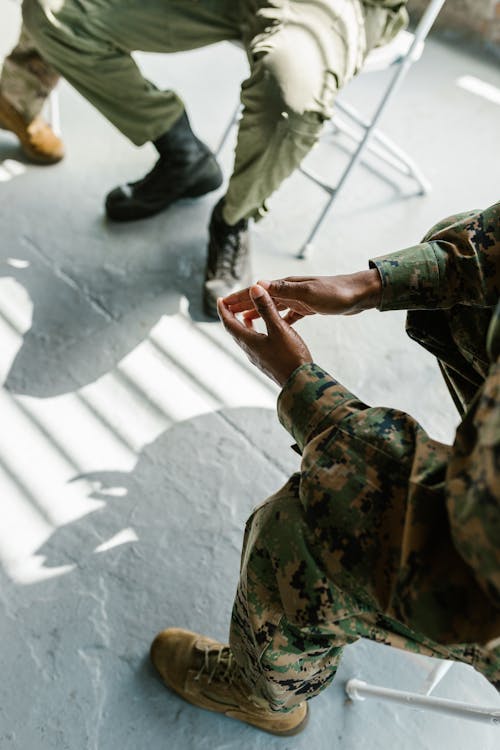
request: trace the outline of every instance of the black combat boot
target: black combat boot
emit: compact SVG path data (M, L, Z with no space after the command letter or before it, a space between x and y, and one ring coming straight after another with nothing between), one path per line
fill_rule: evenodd
M205 312L212 317L217 317L217 299L247 286L251 283L251 268L250 263L248 221L243 219L232 225L227 225L222 216L223 198L214 208L210 222L209 231L208 257L204 287L204 302Z
M151 171L141 180L115 188L107 196L105 204L106 213L109 218L116 221L129 221L151 216L165 209L172 203L180 198L200 196L216 189L222 184L223 176L215 157L208 147L197 138L191 129L188 118L185 112L170 130L153 142L159 153L160 157Z

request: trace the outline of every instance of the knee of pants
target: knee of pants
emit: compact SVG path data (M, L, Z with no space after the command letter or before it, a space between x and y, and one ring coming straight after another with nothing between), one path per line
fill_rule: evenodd
M334 74L330 71L322 53L321 47L307 29L293 27L285 29L278 34L275 42L269 45L268 49L256 52L258 63L262 68L262 76L268 99L269 109L289 118L291 127L296 127L314 134L321 126L323 121L331 116L331 111L337 88L337 80Z
M45 10L45 5L42 5L42 0L23 0L22 9L23 24L37 44L40 44L40 40L44 37L48 29L51 29L52 26Z
M79 65L94 65L92 56L98 44L88 32L87 25L92 19L80 9L79 5L71 0L67 0L63 3L58 0L23 0L22 12L24 25L45 59L58 64L65 63L75 53L79 54Z

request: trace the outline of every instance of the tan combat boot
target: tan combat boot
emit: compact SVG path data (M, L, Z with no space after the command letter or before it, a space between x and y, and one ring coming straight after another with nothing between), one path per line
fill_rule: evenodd
M54 133L49 124L40 117L36 117L30 122L26 122L22 116L7 100L0 92L0 128L11 131L18 137L24 152L30 160L40 164L52 164L61 160L64 155L64 146L62 140Z
M290 736L299 733L307 723L308 715L307 703L303 702L288 713L276 712L262 707L253 702L241 677L239 668L235 662L229 647L202 635L178 628L171 628L158 633L151 647L151 659L167 686L187 701L199 707L224 714L229 717L235 718L275 735Z

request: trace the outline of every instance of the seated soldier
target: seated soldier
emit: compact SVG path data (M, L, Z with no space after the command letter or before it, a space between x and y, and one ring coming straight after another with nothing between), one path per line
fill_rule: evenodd
M40 113L49 94L56 84L59 77L56 71L40 56L27 30L23 27L18 43L4 62L0 79L0 128L13 132L18 138L26 156L31 160L39 164L54 164L64 157L64 147L62 141L43 118Z
M224 40L239 40L246 49L251 74L241 87L242 116L239 127L234 167L225 196L217 204L212 213L203 299L207 313L217 317L216 299L250 282L248 219L259 219L266 211L265 200L300 163L316 141L324 121L330 116L335 94L358 72L369 50L390 40L407 23L406 0L206 0L197 1L154 0L145 4L140 0L86 0L24 0L24 21L44 56L68 81L137 146L152 141L160 157L151 171L142 179L111 190L105 201L107 217L117 221L135 220L158 213L180 198L201 196L220 187L223 177L214 155L193 133L182 101L172 90L161 91L143 77L131 55L131 51L171 52L192 49ZM213 107L219 106L215 88Z
M255 364L282 387L278 402L279 418L295 439L302 454L301 471L254 512L246 525L239 582L232 614L229 646L177 627L159 633L151 647L152 660L167 685L192 704L231 716L276 734L293 734L301 730L307 718L307 701L333 681L343 647L363 637L410 651L471 664L500 690L500 202L489 209L450 217L434 227L419 245L372 260L370 270L349 275L263 282L218 302L222 323ZM310 314L350 314L376 307L380 310L408 309L407 334L435 355L462 418L452 447L431 439L411 416L394 409L367 406L315 363L292 323ZM267 335L253 331L252 319L260 315L266 323Z

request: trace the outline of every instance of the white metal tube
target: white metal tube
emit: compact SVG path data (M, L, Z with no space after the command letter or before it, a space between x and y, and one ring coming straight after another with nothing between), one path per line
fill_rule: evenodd
M445 0L431 0L418 25L415 30L415 39L411 49L410 55L418 46L418 44L426 38L436 18L444 4Z
M431 185L413 160L399 147L390 139L380 131L374 130L372 134L372 140L367 144L366 148L394 168L404 174L415 179L421 187L423 194L431 191ZM360 137L351 126L336 115L334 115L334 123L337 129L346 134L359 144ZM349 111L350 108L344 106L337 105L339 109L343 109L345 113L349 117L361 127L365 127L364 122L357 114L354 110ZM381 146L377 146L377 141Z
M377 145L377 133L374 133L374 137L367 147L367 150L374 154L398 171L406 175L411 176L411 171L408 165L401 159L391 153L388 148L385 149ZM336 128L356 142L359 142L360 138L358 133L349 123L334 115Z
M60 113L58 91L55 89L50 93L48 102L49 114L49 121L53 131L57 136L61 135Z
M443 698L434 697L371 685L357 679L350 679L346 685L346 692L351 700L362 700L370 696L386 701L414 708L418 708L447 715L495 725L500 728L500 708L474 706L466 703Z

